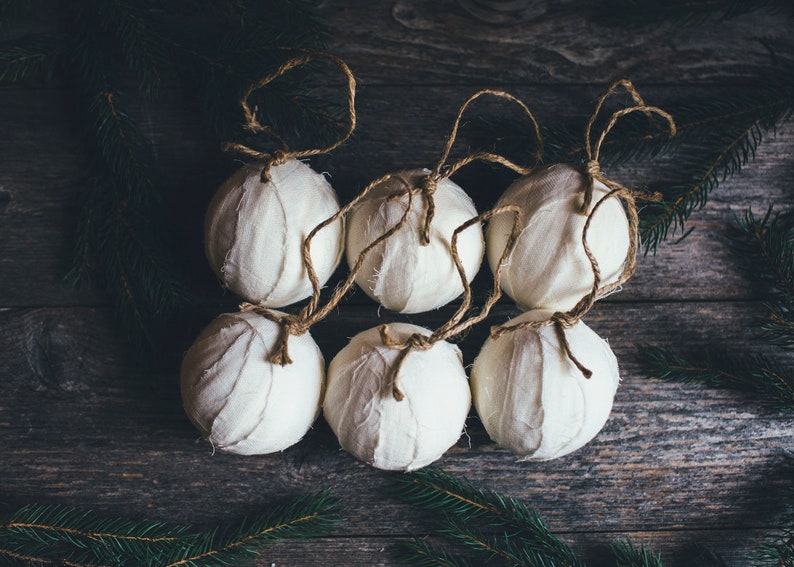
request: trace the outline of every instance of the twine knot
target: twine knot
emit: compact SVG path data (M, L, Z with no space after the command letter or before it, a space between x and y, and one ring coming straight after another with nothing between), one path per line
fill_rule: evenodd
M260 177L261 183L266 183L271 181L270 174L270 169L275 165L282 165L293 155L286 151L278 149L274 151L266 160Z
M409 338L404 341L395 340L391 335L390 328L386 324L378 326L378 329L381 339L383 345L399 351L397 357L389 371L388 376L388 382L391 386L391 394L397 402L404 400L404 395L398 385L398 376L403 363L408 354L413 350L417 350L422 351L430 349L436 341L432 336L427 336L417 333L412 334Z
M437 174L430 174L422 179L419 188L424 199L426 207L424 223L420 235L420 243L423 247L429 245L430 239L431 224L434 216L435 208L435 204L433 196L437 190L440 179Z
M253 312L258 314L275 323L279 326L279 333L273 350L269 359L271 363L285 366L293 362L289 355L288 344L290 335L298 336L303 334L308 330L309 326L308 322L301 317L290 314L278 314L274 313L269 309L261 305L253 304L248 302L244 302L239 305L240 312Z

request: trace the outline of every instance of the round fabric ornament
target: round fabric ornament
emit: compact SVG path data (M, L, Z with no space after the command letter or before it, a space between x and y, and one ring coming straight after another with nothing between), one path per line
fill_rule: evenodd
M306 433L319 414L324 382L325 364L320 350L308 332L290 339L290 348L295 360L287 366L269 361L281 331L278 323L252 312L222 314L205 328L187 352L181 366L181 391L184 408L189 419L215 448L237 454L265 454L283 450L299 441Z
M538 140L540 136L538 124L525 104L508 93L486 89L476 92L461 106L441 157L434 170L413 170L393 175L390 181L378 184L351 213L347 220L346 253L351 270L363 247L408 211L407 222L386 245L380 245L369 255L356 276L356 283L373 299L389 309L401 313L417 313L439 308L461 295L480 268L484 251L482 229L479 223L460 240L458 254L465 274L464 281L456 277L456 267L452 260L450 252L452 234L456 227L477 214L474 203L464 190L448 178L475 159L501 164L523 175L530 171L499 155L486 152L476 152L446 166L464 111L472 102L485 95L492 95L518 104L532 122ZM543 152L539 144L537 160Z
M400 360L400 351L383 344L381 329L373 328L356 335L331 361L328 372L328 384L323 407L324 416L339 440L343 449L378 469L410 471L426 466L441 457L460 438L470 407L470 391L459 348L445 341L435 342L429 349L414 352ZM430 337L432 331L402 322L387 325L389 335L399 341L408 340L414 333ZM403 398L398 401L393 395L393 380L398 378ZM391 375L396 364L400 365L397 377Z
M587 234L587 243L600 268L602 284L607 285L619 281L630 249L629 224L620 199L611 198L593 213L593 207L610 193L610 189L598 180L593 181L591 208L582 213L583 199L588 181L579 168L569 165L557 164L535 172L514 182L499 199L497 205L517 205L522 211L522 230L513 252L503 269L502 281L503 289L522 310L537 309L564 311L572 309L593 287L594 273L582 242L582 236L588 217L592 212L592 218ZM500 218L490 222L486 236L489 264L494 271L511 229L508 219Z
M417 313L439 308L459 296L464 291L450 255L450 241L455 228L477 214L474 203L461 187L448 179L441 179L434 190L436 212L429 230L429 242L424 246L421 241L425 218L424 201L416 197L409 203L404 184L393 178L375 187L351 212L347 220L346 255L351 270L364 247L397 222L404 214L409 205L411 209L403 227L387 242L382 243L369 254L356 275L356 283L373 299L392 311L404 313ZM480 268L484 251L482 230L479 226L465 234L459 244L459 255L470 283ZM429 169L404 172L399 175L412 188L421 187L431 174Z
M607 343L581 321L563 331L567 346L561 343L561 332L553 325L521 328L487 339L474 363L471 375L471 384L475 408L491 439L520 457L521 461L544 461L560 457L579 449L596 436L608 419L619 380L617 360ZM549 320L549 311L530 311L506 323L505 327ZM572 360L568 352L573 352L580 363L587 367L591 373L588 379Z
M302 260L302 249L305 238L314 227L340 209L336 193L325 178L300 161L290 158L283 163L270 166L267 180L260 179L265 163L254 163L242 167L222 185L209 206L205 224L205 251L212 269L226 288L249 301L268 307L282 307L309 297L313 290ZM323 285L338 266L343 248L343 224L340 220L314 239L312 259L318 278Z
M621 80L612 84L600 97L585 130L585 148L587 163L580 167L559 164L537 170L513 183L497 202L497 206L514 205L522 209L522 231L517 243L503 270L502 287L522 310L545 309L559 313L568 312L579 318L592 306L592 302L618 288L633 275L636 268L636 256L639 240L636 199L659 200L661 195L648 195L631 190L608 178L600 171L599 158L604 139L621 117L634 112L643 112L657 129L665 128L672 136L676 130L672 117L660 108L646 105L630 81ZM635 105L615 111L595 143L591 143L591 131L606 99L622 85L633 98ZM495 269L509 233L509 225L497 218L489 227L486 237L489 265ZM664 126L652 119L659 116L664 122Z
M299 159L331 151L345 142L356 128L355 79L346 64L340 58L320 53L310 53L287 61L271 74L249 85L240 100L247 131L264 134L278 142L282 148L270 153L262 152L240 143L224 143L224 150L242 154L257 161L239 169L222 185L210 204L205 221L205 251L211 267L224 286L246 300L263 307L279 308L312 296L314 284L306 268L303 250L305 240L313 228L339 211L337 195L326 179ZM292 69L317 59L327 60L337 66L347 78L347 100L349 123L341 137L328 147L291 151L284 140L269 127L260 123L248 103L251 94ZM312 257L316 281L321 285L325 283L339 264L344 244L344 227L342 218L337 218L335 223L315 239Z

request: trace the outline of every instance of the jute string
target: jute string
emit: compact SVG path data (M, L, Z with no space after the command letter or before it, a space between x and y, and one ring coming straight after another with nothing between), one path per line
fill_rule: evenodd
M417 333L412 334L409 338L401 342L391 336L389 326L385 324L378 327L382 342L386 346L400 351L391 367L388 378L391 385L392 395L398 401L405 399L398 383L399 373L403 363L410 352L428 350L436 343L462 333L487 317L491 309L501 296L501 276L502 266L512 252L520 232L520 208L513 204L495 208L470 219L455 229L451 241L450 252L463 286L463 296L460 306L448 321L428 336ZM512 229L494 276L493 291L480 311L466 319L464 318L471 308L472 300L472 291L458 252L457 243L459 234L470 227L486 221L496 215L510 212L513 216Z
M303 262L313 290L310 300L297 315L287 314L278 314L263 306L244 302L239 307L242 312L253 311L278 324L281 329L270 358L271 363L284 366L292 363L288 347L290 335L299 336L308 331L310 327L324 318L335 309L354 284L356 276L362 267L369 252L401 229L407 221L412 209L414 192L410 191L411 185L405 178L398 174L387 174L371 183L351 201L330 217L315 227L304 241L302 252ZM320 305L321 285L311 258L311 242L320 231L343 218L349 211L368 195L373 188L392 179L398 180L407 189L399 195L407 195L408 202L405 210L398 222L377 238L361 251L345 280L336 287L325 305Z
M336 56L323 53L309 53L287 61L274 72L252 83L243 93L240 102L245 118L245 128L254 133L263 133L275 140L281 147L271 153L259 151L240 143L230 142L223 144L222 150L236 152L265 162L261 175L262 183L269 181L269 174L272 166L285 163L289 158L302 158L329 152L339 147L349 139L356 127L356 116L355 105L356 83L354 76L345 62ZM295 151L290 151L285 140L271 128L260 123L256 117L256 109L251 109L247 101L252 94L292 69L315 60L325 60L334 64L342 71L347 80L348 86L347 98L349 119L349 124L338 140L324 148L318 148Z
M540 321L528 321L512 325L491 327L491 338L497 338L507 333L529 328L535 329L553 325L566 355L588 380L593 373L581 363L572 351L565 332L579 322L584 315L592 308L596 300L622 286L636 271L636 259L639 242L639 221L636 200L657 201L662 197L658 194L648 194L632 190L606 177L601 171L599 160L601 147L606 137L620 118L634 112L642 112L652 119L652 115L660 116L666 123L670 136L676 135L676 127L672 116L658 107L647 105L629 80L621 79L612 84L598 99L594 112L588 121L585 132L585 146L588 162L583 166L586 179L581 214L588 215L581 236L582 246L590 264L593 275L593 284L589 292L568 312L555 312L549 319ZM629 247L623 269L617 281L601 286L601 273L598 262L588 243L587 235L594 217L599 208L612 197L620 198L625 205L629 227ZM607 98L616 92L619 87L624 87L634 100L634 105L614 112L606 126L601 132L595 145L591 143L593 126ZM611 190L591 208L595 179L604 184Z
M440 159L432 172L424 178L419 189L425 205L425 216L420 236L420 243L424 246L430 243L431 226L435 211L434 195L440 182L450 177L460 169L472 162L479 160L501 164L522 175L526 175L542 160L543 146L539 126L534 116L525 103L507 92L497 90L483 89L470 96L460 108ZM457 137L463 115L469 106L476 100L486 95L490 95L508 100L517 104L532 123L537 143L535 162L530 168L523 167L500 155L490 152L475 152L449 165L445 164Z

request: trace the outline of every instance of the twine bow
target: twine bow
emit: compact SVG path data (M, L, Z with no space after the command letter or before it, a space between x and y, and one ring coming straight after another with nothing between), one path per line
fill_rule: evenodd
M402 342L391 337L389 325L382 325L378 327L382 343L386 347L400 351L390 368L388 379L394 399L399 402L405 398L398 384L399 373L405 359L413 351L422 351L430 349L435 343L460 334L485 319L493 306L501 296L501 278L502 266L512 252L520 232L520 207L513 205L508 205L495 208L470 219L455 229L451 240L450 251L463 287L463 294L461 304L452 317L444 324L428 336L415 332ZM471 309L472 291L458 252L457 245L459 234L470 227L485 221L499 214L508 212L513 215L512 230L494 275L492 293L479 313L464 320L464 316Z
M586 179L581 214L588 216L582 231L581 241L593 274L593 284L590 291L568 312L555 312L549 319L540 321L526 321L512 325L491 327L491 337L495 339L507 333L527 328L535 329L553 325L566 355L588 380L593 373L582 364L574 354L567 339L565 331L577 324L592 307L597 299L621 287L636 271L636 259L639 242L639 220L636 199L655 201L662 198L659 194L648 194L632 190L606 177L601 170L599 160L601 147L606 137L620 118L634 112L643 112L650 118L655 114L665 119L670 136L676 135L676 127L672 116L658 107L646 105L632 83L626 79L621 79L612 84L600 97L585 129L585 149L588 158L582 169ZM596 211L612 197L617 197L625 203L629 225L629 247L625 264L617 281L601 286L601 273L599 264L587 241L587 235ZM634 105L614 112L593 147L591 140L592 129L605 101L622 85L634 99ZM611 190L593 206L592 203L595 179Z
M424 247L430 243L431 226L435 211L434 195L440 182L450 177L460 169L472 162L478 160L501 164L522 175L526 175L541 162L543 153L543 145L539 126L534 116L525 103L507 92L497 90L483 89L470 96L460 108L440 159L432 172L424 178L418 188L425 204L425 216L420 236L420 242ZM495 96L516 103L528 117L532 123L537 144L535 155L535 163L529 168L521 166L498 154L490 152L475 152L449 165L445 164L457 137L463 115L471 103L485 95Z
M355 95L356 91L356 82L354 76L345 62L337 57L323 53L310 53L287 61L274 72L250 84L243 94L240 101L245 120L244 129L256 134L262 133L269 136L282 147L271 152L262 152L240 143L228 142L222 145L223 151L233 151L264 162L261 178L262 183L270 181L270 171L273 166L283 164L290 158L302 158L329 152L339 147L349 139L356 127ZM289 150L287 142L271 128L260 123L256 117L256 108L252 109L248 103L249 97L255 92L292 69L315 60L323 60L333 63L342 71L348 82L347 96L349 123L340 138L327 147L293 151Z

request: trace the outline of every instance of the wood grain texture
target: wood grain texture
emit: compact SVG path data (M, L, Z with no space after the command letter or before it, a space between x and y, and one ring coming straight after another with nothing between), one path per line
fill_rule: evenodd
M106 515L169 520L206 526L232 521L290 497L331 486L346 506L345 522L336 536L273 547L250 565L395 565L395 548L402 540L431 532L431 518L383 493L391 478L342 452L322 417L302 442L280 454L248 458L211 452L182 412L177 383L180 356L215 314L235 307L236 299L221 291L202 258L201 227L203 212L215 188L238 164L220 152L177 87L168 84L156 104L130 96L124 101L169 172L166 193L174 247L201 299L201 308L175 323L160 361L137 360L120 337L109 299L101 291L71 288L63 279L70 258L85 164L62 85L45 88L28 85L0 88L0 439L0 513L34 501L90 507ZM627 536L661 551L668 565L690 566L693 542L719 549L730 565L743 566L782 510L782 492L791 485L792 418L732 392L656 381L643 376L636 346L647 343L692 352L715 346L730 352L769 352L791 369L794 355L756 346L763 295L742 270L727 241L728 227L748 206L761 213L770 203L791 210L794 172L794 129L789 123L765 138L754 162L715 191L706 208L693 216L688 239L663 243L657 255L640 258L639 270L623 291L597 304L585 322L609 341L620 361L622 380L609 421L599 436L582 450L551 463L523 464L491 442L473 412L464 437L438 464L446 470L527 502L592 565L607 565L602 548L616 537ZM599 91L618 74L634 78L648 103L663 106L739 92L755 77L794 56L789 20L766 9L726 21L709 20L696 26L665 22L643 27L622 28L585 1L533 2L517 26L492 26L474 17L457 2L320 0L315 7L333 31L329 49L346 59L359 80L359 124L354 139L331 155L312 159L315 169L328 172L343 201L372 179L392 170L435 165L459 105L477 89L501 85L527 102L544 125L584 125ZM392 319L439 327L455 308L409 317L390 314L357 292L311 331L329 361L355 333ZM632 163L608 173L636 188L670 178L676 169L675 154L658 160ZM476 167L455 177L482 209L493 203L510 176ZM461 342L466 365L472 362L490 326L518 314L507 299ZM26 29L46 31L55 25L46 3ZM484 267L475 285L479 304L487 292L489 273ZM483 111L511 117L509 105L483 104ZM454 153L462 156L474 142L463 136Z

